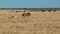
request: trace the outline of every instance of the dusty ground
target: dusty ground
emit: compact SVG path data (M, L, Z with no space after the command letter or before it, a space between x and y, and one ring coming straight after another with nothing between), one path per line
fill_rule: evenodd
M60 11L52 12L47 12L49 11L43 12L39 12L41 11L35 12L31 12L31 16L24 18L20 15L23 13L22 11L18 13L15 12L16 10L11 11L13 10L0 10L0 34L60 34ZM13 18L10 16L15 16Z

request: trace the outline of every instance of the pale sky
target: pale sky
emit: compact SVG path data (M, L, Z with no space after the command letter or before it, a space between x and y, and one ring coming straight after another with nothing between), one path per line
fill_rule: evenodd
M0 8L60 8L60 0L0 0Z

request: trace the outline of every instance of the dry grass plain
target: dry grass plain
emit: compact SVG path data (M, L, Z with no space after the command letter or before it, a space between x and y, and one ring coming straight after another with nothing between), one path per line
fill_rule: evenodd
M18 13L14 12L17 10L0 10L0 34L60 34L60 11L52 12L47 12L49 11L43 12L37 11L33 12L35 11L31 12L31 16L24 18L20 15L23 13L22 11ZM10 16L15 16L13 18Z

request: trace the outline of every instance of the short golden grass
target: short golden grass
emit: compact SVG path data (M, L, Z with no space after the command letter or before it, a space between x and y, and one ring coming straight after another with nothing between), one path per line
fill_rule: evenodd
M23 12L22 11L18 13L14 12L17 10L0 10L0 34L60 34L60 11L52 12L45 11L47 12L35 11L36 12L32 11L31 13L31 16L23 18L22 16L21 16ZM15 16L13 18L10 16Z

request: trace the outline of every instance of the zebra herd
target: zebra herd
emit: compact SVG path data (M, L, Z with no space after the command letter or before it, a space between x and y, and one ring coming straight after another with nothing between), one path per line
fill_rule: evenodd
M27 16L27 17L31 15L31 13L30 12L24 13L27 11L23 11L22 17L23 15L23 17ZM45 10L42 10L42 12L45 12ZM48 12L51 12L51 10L48 10ZM53 12L56 12L56 10L53 10Z
M26 11L22 11L24 12L20 15L25 18L26 17L32 16L31 15L31 14L28 10L26 14ZM21 11L16 11L16 13L20 12ZM45 12L45 10L42 10L42 12ZM51 10L48 10L48 12L51 12ZM56 12L56 10L53 10L53 12ZM14 18L14 16L10 16L13 18Z
M28 16L26 17L31 16L31 13L29 12L26 13L26 11L23 11L22 16L23 17L25 17ZM42 12L45 12L45 10L42 10ZM51 10L48 10L48 12L51 12ZM56 10L53 10L53 12L56 12ZM19 11L18 10L18 12L19 12Z
M56 10L48 10L48 12L52 12L50 11L56 12ZM45 12L45 10L42 10L42 12Z

